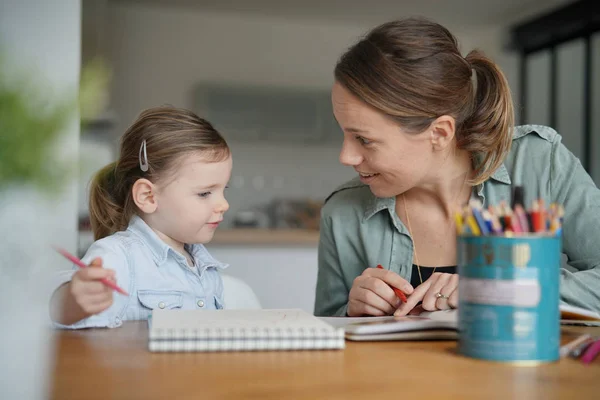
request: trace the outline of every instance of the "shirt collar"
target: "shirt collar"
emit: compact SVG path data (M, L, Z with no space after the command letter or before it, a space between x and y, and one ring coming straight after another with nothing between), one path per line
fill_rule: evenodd
M369 198L367 206L365 210L363 222L369 219L374 215L379 212L385 209L389 209L390 212L394 210L396 201L395 197L391 197L381 198L374 195L370 192L370 198Z
M512 183L507 169L503 162L500 166L491 176L490 178L499 182L510 185Z
M185 247L187 251L191 254L194 260L200 267L205 268L212 267L220 269L226 269L230 264L223 263L215 259L208 251L204 245L200 244L186 244Z
M159 266L164 263L168 255L168 253L171 248L164 242L157 235L146 223L143 219L136 215L134 215L131 219L127 230L131 232L141 239L150 251L154 260Z
M179 254L158 237L158 236L146 223L143 219L136 215L134 215L131 220L127 229L141 239L150 251L157 266L161 266L167 259L170 250L175 257ZM221 263L212 257L203 245L199 244L186 244L185 247L198 265L205 268L212 267L223 269L228 267L228 264Z

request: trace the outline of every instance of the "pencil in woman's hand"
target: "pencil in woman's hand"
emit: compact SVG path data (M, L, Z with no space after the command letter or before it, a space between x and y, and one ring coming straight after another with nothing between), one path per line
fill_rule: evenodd
M405 294L399 289L393 286L390 286L393 290L397 297L404 303L408 302L407 301L407 298ZM377 268L380 269L384 269L381 265L377 265Z

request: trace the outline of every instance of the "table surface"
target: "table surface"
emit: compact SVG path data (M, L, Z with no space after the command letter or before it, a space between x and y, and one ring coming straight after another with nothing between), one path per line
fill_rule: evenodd
M578 399L598 398L600 390L600 357L589 365L567 358L557 362L528 367L466 358L456 354L456 341L364 342L346 342L345 350L200 353L152 353L147 350L148 332L147 321L134 321L115 329L95 329L58 332L56 361L52 383L52 399L212 399L217 398L234 399L245 398L268 399L328 399L393 398L398 400L418 398L455 399L536 399L563 399L570 395ZM600 328L586 327L562 327L562 340L567 342L583 332L600 336Z

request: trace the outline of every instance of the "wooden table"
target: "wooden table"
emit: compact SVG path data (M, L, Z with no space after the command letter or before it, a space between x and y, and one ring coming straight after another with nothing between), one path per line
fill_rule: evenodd
M578 399L600 399L600 359L587 366L571 359L535 367L521 367L466 358L455 354L456 342L347 342L346 350L279 352L196 353L152 353L147 350L147 322L127 322L121 328L72 331L62 331L58 334L57 357L54 373L52 399L175 399L326 399L486 399L566 399L568 395ZM585 328L565 327L562 340L568 340L583 332L600 335L600 328Z

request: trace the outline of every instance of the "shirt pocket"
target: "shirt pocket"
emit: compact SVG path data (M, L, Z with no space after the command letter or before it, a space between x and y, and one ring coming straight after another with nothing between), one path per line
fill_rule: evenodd
M158 309L172 309L181 308L183 304L183 292L169 290L165 291L161 290L138 290L138 300L143 306L151 310Z

